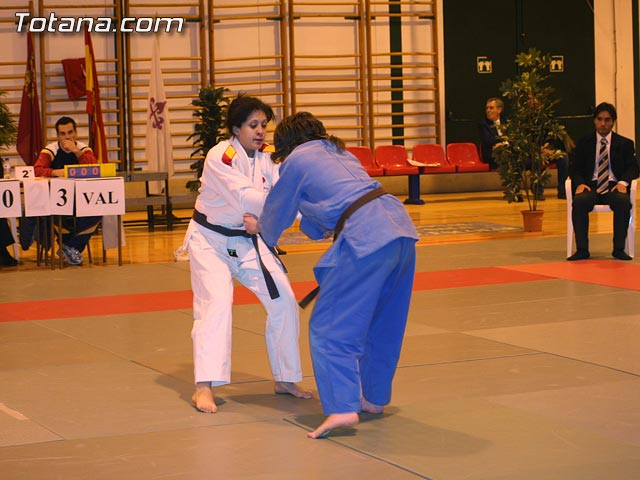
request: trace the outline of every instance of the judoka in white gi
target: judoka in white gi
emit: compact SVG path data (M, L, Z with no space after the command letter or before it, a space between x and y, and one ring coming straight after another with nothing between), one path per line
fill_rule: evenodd
M295 383L302 379L298 344L299 332L298 306L283 266L260 238L251 238L243 229L243 214L260 215L266 195L278 178L278 166L269 159L273 147L264 144L267 123L273 119L273 109L257 98L241 94L230 103L227 114L227 127L231 139L220 142L207 153L194 215L190 222L182 248L189 251L194 319L192 333L196 389L192 399L197 409L207 413L217 412L213 388L230 382L231 372L233 278L235 278L257 295L267 312L265 335L269 359L277 393L290 394L300 398L311 398L311 392L302 391ZM272 279L272 285L268 287L266 277ZM256 244L261 252L257 256Z
M314 272L320 288L310 321L310 341L313 365L319 393L326 419L317 429L307 435L312 438L324 437L332 428L356 425L359 420L358 412L382 413L384 405L390 402L392 381L399 358L409 307L415 268L417 232L402 203L396 197L377 191L381 185L369 177L356 158L344 149L344 143L338 138L327 135L323 124L310 113L302 112L284 119L276 128L274 138L275 153L271 157L277 161L284 160L280 168L280 179L268 195L259 221L249 216L245 217L245 226L249 232L260 231L267 245L275 245L283 231L291 225L299 210L301 214L300 229L312 239L322 239L332 235L341 216L349 209L351 214L332 245L315 266ZM358 208L348 208L355 202Z

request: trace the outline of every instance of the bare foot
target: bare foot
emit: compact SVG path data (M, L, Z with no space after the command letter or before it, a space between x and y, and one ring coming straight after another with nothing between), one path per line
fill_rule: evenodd
M384 411L384 406L374 404L370 402L363 397L361 397L361 411L374 414L382 414Z
M291 395L297 398L308 399L313 398L312 392L301 390L294 382L275 382L274 390L276 394L286 394Z
M192 400L197 410L204 413L213 413L217 412L217 405L215 404L213 392L209 382L196 383L196 388L192 398Z
M316 430L307 434L308 438L317 439L326 437L332 429L340 427L349 427L357 425L359 422L359 418L357 412L348 412L350 413L330 414L325 420Z

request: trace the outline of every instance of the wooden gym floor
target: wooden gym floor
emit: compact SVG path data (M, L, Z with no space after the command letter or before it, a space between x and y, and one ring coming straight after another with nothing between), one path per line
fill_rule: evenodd
M499 192L425 195L426 205L406 207L421 232L413 300L392 402L381 417L364 416L358 428L332 432L328 439L313 441L304 433L323 418L318 399L300 400L273 394L263 337L264 311L248 291L238 287L234 309L233 384L217 389L218 414L198 414L192 406L191 311L188 262L173 262L173 251L180 244L187 223L168 233L162 225L150 234L145 227L127 227L122 267L117 266L115 251L109 251L106 264L99 257L99 237L92 240L94 264L53 270L36 266L34 249L22 253L19 267L0 269L0 477L4 479L292 479L296 478L529 480L640 479L640 263L611 260L611 214L592 214L591 261L566 263L566 205L548 189L542 234L521 231L520 204L507 205ZM300 296L313 284L312 267L328 244L305 242L293 228L281 242L293 287ZM316 392L306 335L310 311L301 311L301 352L304 376L303 385ZM142 218L138 212L125 219Z

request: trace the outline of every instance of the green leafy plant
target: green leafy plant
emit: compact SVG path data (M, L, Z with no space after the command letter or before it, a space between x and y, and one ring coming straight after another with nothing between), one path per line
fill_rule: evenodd
M17 134L17 128L16 123L12 117L10 112L6 104L0 101L0 151L4 150L15 143ZM0 90L0 97L5 96L6 92Z
M191 102L197 108L192 115L199 120L194 126L194 131L186 140L193 140L193 146L197 148L191 153L191 158L196 158L195 162L190 165L190 169L196 171L196 180L187 181L186 187L191 191L197 191L200 186L200 178L202 174L206 155L210 149L226 137L225 130L226 113L230 100L226 95L229 89L221 87L216 87L211 84L200 89L198 97Z
M548 183L550 176L548 169L549 162L559 158L565 153L553 147L554 141L563 141L567 136L565 129L556 118L554 109L558 102L553 96L554 89L547 85L550 57L533 48L525 52L517 53L515 60L519 70L519 74L503 83L500 89L510 108L507 122L500 126L502 135L498 138L504 143L493 151L504 188L504 198L510 203L526 199L529 209L534 211L538 209L538 199L535 194Z

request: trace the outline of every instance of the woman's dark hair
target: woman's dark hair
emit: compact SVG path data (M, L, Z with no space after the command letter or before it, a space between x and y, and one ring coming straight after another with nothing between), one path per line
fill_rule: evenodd
M603 102L596 106L593 115L594 120L601 112L606 111L610 114L614 122L617 120L617 114L615 106L609 103Z
M233 136L233 128L236 127L240 128L252 113L256 111L262 111L266 116L268 121L274 120L274 114L272 108L258 98L247 95L244 93L239 93L237 97L231 102L227 110L226 127L230 136Z
M285 118L277 125L274 134L274 145L275 151L271 154L271 158L274 163L280 163L298 146L310 141L322 139L330 142L336 146L338 150L345 150L345 143L340 139L332 135L328 135L322 122L309 112L299 112L295 114Z

